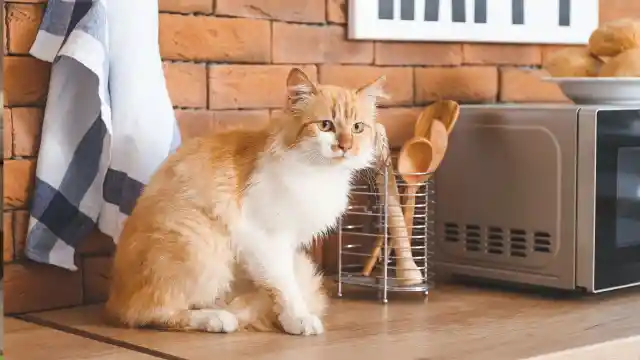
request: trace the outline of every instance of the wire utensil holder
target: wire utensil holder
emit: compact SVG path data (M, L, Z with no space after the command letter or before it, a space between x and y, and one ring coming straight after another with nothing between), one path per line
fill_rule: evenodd
M415 184L407 184L393 166L388 166L378 170L369 169L365 175L370 180L373 176L378 180L354 186L351 201L344 216L338 222L338 256L337 295L342 297L344 285L349 285L377 289L381 302L388 303L388 292L421 292L426 296L433 286L432 243L434 232L435 189L431 174L410 174L414 175L425 175L426 181ZM397 156L393 154L390 161L395 165Z

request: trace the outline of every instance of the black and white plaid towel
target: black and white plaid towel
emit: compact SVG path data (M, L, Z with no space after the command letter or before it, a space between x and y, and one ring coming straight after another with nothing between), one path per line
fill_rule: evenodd
M31 49L31 55L53 63L45 114L27 242L26 255L33 260L75 270L74 257L75 248L96 227L117 241L123 222L130 213L144 185L158 166L180 143L180 136L166 87L158 45L158 0L50 0L37 37Z

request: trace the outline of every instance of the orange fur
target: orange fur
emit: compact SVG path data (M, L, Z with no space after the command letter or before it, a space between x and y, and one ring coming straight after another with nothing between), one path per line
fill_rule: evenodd
M271 122L266 128L254 131L243 130L209 135L187 141L163 163L151 179L126 222L118 243L113 268L112 283L106 309L109 318L117 324L133 327L146 326L183 330L199 330L221 332L233 331L220 324L197 322L207 318L211 309L224 309L237 317L238 328L265 331L282 329L277 317L283 312L281 294L262 279L257 279L248 272L242 252L237 247L231 234L243 216L243 207L250 189L258 185L256 179L261 170L260 160L267 156L274 162L301 147L304 141L317 136L322 132L316 122L328 119L334 120L336 140L331 149L345 148L345 153L356 154L369 148L375 137L375 102L368 98L382 95L378 83L356 90L311 84L301 71L293 69L289 77L289 102L284 116ZM322 290L322 278L300 244L293 262L295 279L310 313L320 318L326 310L326 298ZM348 131L357 119L367 124L361 134L355 135ZM317 166L338 166L345 158L320 159ZM317 193L323 189L307 189Z

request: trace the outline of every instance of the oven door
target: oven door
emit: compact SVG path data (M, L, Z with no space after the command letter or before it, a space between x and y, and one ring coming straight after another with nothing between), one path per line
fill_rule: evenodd
M640 109L620 110L601 110L596 112L595 187L594 252L593 292L596 292L640 284Z

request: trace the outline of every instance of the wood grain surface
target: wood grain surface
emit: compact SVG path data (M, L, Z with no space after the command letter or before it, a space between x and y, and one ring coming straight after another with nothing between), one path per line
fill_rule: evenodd
M114 328L103 324L100 305L47 312L28 316L137 346L170 355L172 359L209 360L214 352L219 359L291 360L343 360L365 359L372 360L402 359L425 360L515 360L544 355L624 338L640 334L640 293L639 289L594 296L580 296L540 295L535 293L508 291L495 288L446 285L437 287L426 301L422 296L394 295L386 306L378 302L375 293L346 289L344 299L333 299L326 322L327 333L318 337L302 338L280 334L240 333L228 335L193 333L178 333ZM639 359L636 354L624 352L634 348L630 345L604 358L596 357L592 359Z
M5 332L5 348L4 355L7 360L78 360L82 359L103 360L137 360L154 359L154 357L133 351L60 331L11 318L4 318Z

